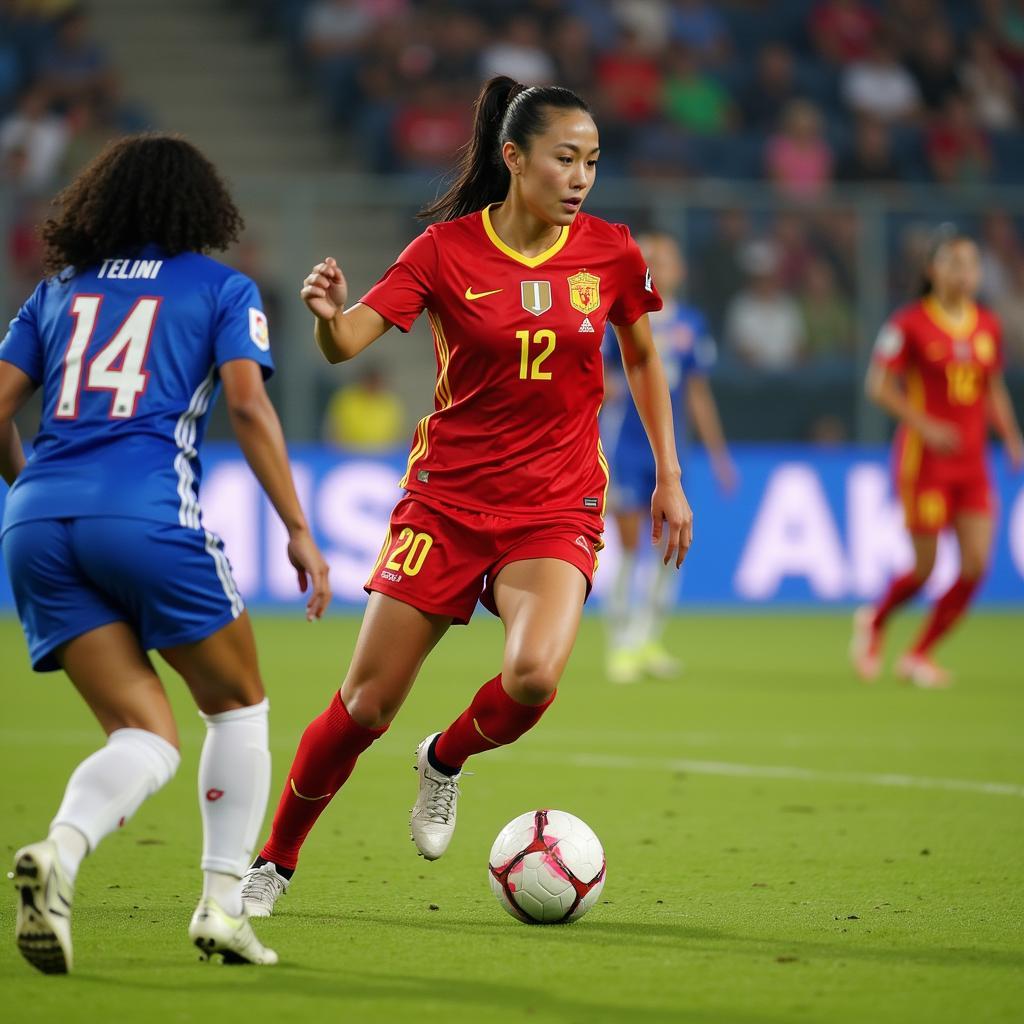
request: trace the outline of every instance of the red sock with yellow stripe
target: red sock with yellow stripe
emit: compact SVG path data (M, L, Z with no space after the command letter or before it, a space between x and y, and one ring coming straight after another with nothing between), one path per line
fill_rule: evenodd
M327 709L307 726L296 753L276 811L270 836L259 856L285 869L295 869L301 847L311 829L332 798L348 779L360 754L385 732L387 727L375 730L364 727L351 718L339 694L335 693Z
M556 693L541 705L524 705L511 698L505 691L499 674L479 689L469 707L436 740L433 750L436 760L445 766L458 770L471 755L512 743L535 725L554 700Z

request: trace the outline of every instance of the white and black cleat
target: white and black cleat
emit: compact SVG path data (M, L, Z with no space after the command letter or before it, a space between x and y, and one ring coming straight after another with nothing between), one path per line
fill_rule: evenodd
M204 958L208 960L218 953L225 964L248 964L273 965L279 961L275 951L263 945L256 936L245 912L236 918L227 914L214 899L207 897L200 900L189 926L189 936Z
M13 870L9 874L18 895L15 932L17 946L22 955L33 967L46 974L67 974L72 968L71 916L73 888L60 863L55 844L48 839L24 847L15 854Z
M423 740L417 748L415 767L419 775L419 788L417 800L411 812L410 824L411 836L420 855L429 860L435 860L441 857L447 849L455 829L460 773L451 777L436 770L430 765L427 754L429 747L439 734L432 734Z

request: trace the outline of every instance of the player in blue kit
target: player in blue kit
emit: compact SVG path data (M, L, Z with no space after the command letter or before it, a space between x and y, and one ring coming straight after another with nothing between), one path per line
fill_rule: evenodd
M38 672L64 669L108 736L107 744L75 768L46 839L17 851L12 876L18 896L16 938L24 958L45 973L66 973L72 966L70 915L75 876L84 857L172 777L179 763L177 731L166 693L146 652L155 649L184 678L207 726L199 770L204 886L188 934L204 954L220 953L227 962L276 963L276 954L257 940L242 906L239 880L251 857L270 784L267 714L252 630L219 537L205 529L198 495L201 445L210 409L222 386L232 426L248 462L288 530L288 554L303 591L312 584L306 617L320 618L330 598L326 565L312 539L292 482L281 427L263 385L273 369L266 318L254 282L203 254L234 242L243 222L212 165L190 143L168 136L142 134L112 144L56 199L61 211L42 228L49 274L19 311L0 347L0 472L9 485L1 529L4 558L33 666ZM12 417L38 387L43 389L40 429L27 463Z
M612 335L608 347L606 398L601 417L602 434L611 469L610 505L621 541L621 559L606 606L608 630L607 678L616 683L633 683L647 675L666 678L677 674L679 665L661 643L665 615L672 598L675 574L657 558L651 558L648 566L637 565L641 525L650 512L651 496L658 482L651 450L642 422L623 379L616 341ZM663 310L650 314L650 323L676 410L685 405L710 456L717 481L728 493L736 485L736 473L729 455L707 375L715 360L715 347L702 314L676 298L686 279L686 266L676 241L666 233L649 233L637 239L664 302Z

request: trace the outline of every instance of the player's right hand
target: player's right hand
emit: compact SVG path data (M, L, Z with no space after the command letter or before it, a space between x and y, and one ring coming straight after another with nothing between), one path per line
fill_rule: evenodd
M961 438L959 429L953 424L946 421L935 419L926 419L920 424L919 432L925 445L940 454L947 455L957 452L961 446Z
M331 320L340 311L344 309L348 291L346 280L333 257L329 257L317 264L304 280L300 295L303 301L314 315L323 320Z
M321 618L329 603L332 596L328 580L329 567L307 529L294 532L290 535L287 550L289 560L297 573L299 590L305 593L312 582L312 589L306 604L306 616L308 621Z

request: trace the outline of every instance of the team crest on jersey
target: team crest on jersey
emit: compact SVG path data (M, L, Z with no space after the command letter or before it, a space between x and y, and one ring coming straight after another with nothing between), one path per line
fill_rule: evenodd
M988 365L994 362L996 351L995 341L990 333L983 331L976 334L973 339L974 354L980 363Z
M568 278L570 301L573 308L586 315L596 311L600 305L600 279L596 276L583 271Z
M250 336L253 343L262 351L268 351L270 346L269 332L266 316L262 311L254 307L248 307Z
M539 316L548 311L552 305L551 282L546 281L521 281L521 295L523 308L535 315Z

